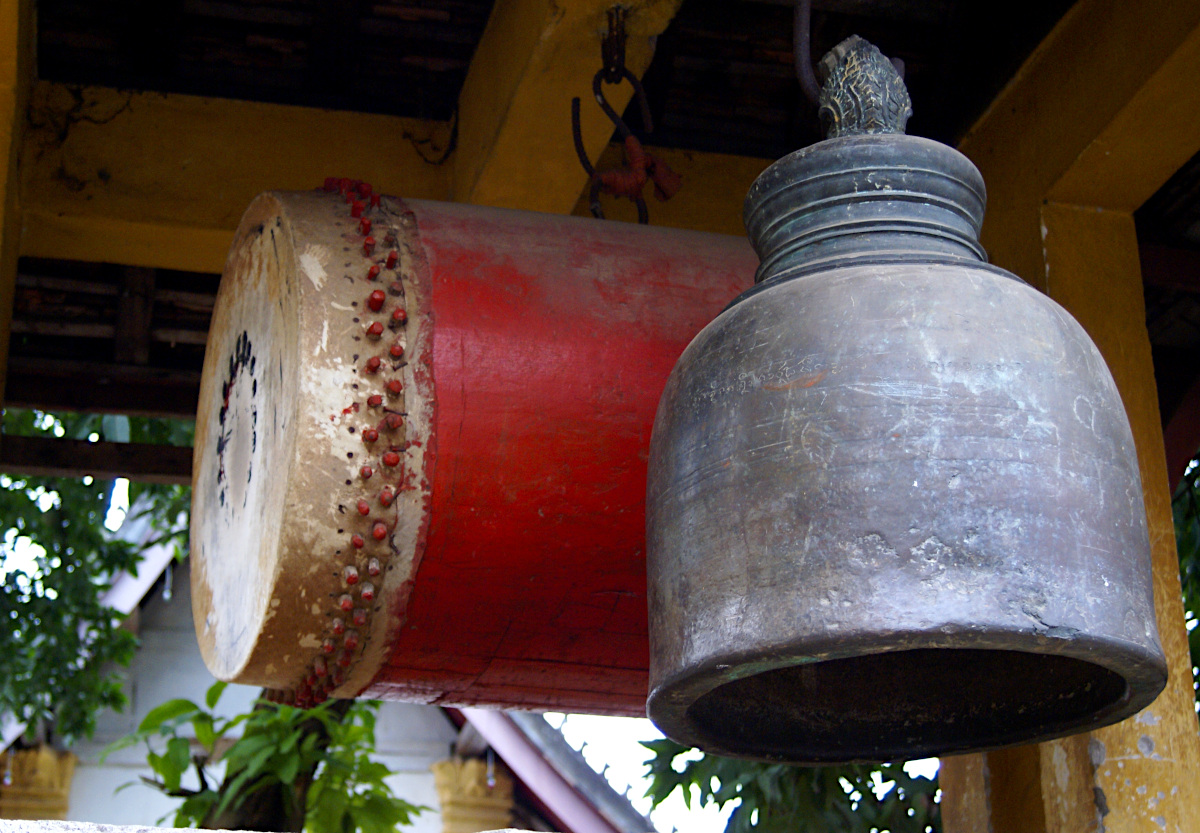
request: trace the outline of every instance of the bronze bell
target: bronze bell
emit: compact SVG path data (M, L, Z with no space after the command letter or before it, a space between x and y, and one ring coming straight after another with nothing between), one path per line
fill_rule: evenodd
M651 444L647 518L651 653L649 715L669 737L718 754L797 763L898 760L1042 740L1118 721L1149 705L1166 684L1166 665L1156 631L1147 529L1134 442L1118 391L1097 348L1069 313L1015 276L988 264L978 239L986 199L982 177L965 157L943 144L902 134L910 109L901 78L872 45L853 37L825 56L821 112L829 138L778 161L758 178L746 199L745 223L762 262L753 286L696 337L675 366L661 399Z

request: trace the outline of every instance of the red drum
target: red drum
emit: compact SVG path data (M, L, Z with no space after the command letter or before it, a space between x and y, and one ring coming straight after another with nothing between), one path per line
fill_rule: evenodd
M667 375L690 339L751 283L758 260L744 239L567 217L376 197L368 186L342 181L335 193L264 193L246 211L228 259L210 332L197 421L192 538L194 617L205 660L218 678L274 688L281 699L306 705L335 696L636 714L644 713L648 665L645 557L646 465L652 422Z

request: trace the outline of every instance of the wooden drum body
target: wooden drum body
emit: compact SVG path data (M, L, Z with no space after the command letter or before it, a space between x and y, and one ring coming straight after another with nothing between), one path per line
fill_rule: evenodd
M246 211L228 259L209 337L197 425L192 533L194 617L203 655L216 677L276 689L281 698L305 704L358 695L444 704L486 704L640 714L644 708L648 661L644 555L646 462L651 426L665 379L690 339L752 280L757 260L744 239L494 209L373 197L365 187L357 192L264 193Z

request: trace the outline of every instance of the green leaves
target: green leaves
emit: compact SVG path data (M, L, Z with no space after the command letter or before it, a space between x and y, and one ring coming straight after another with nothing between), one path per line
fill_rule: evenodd
M120 628L115 612L99 603L114 574L132 567L138 558L135 548L122 541L112 540L102 525L109 500L109 484L54 478L0 479L0 515L10 526L0 547L0 644L5 645L5 672L0 679L0 712L10 712L31 725L46 721L67 739L92 733L95 713L103 708L120 708L125 702L121 678L104 665L128 665L137 644L134 635Z
M5 673L0 676L0 712L9 712L35 729L41 724L69 741L78 736L91 736L96 714L104 708L121 709L126 702L119 668L129 663L137 647L136 637L120 627L120 615L99 601L119 572L133 569L140 558L140 548L115 537L103 526L111 502L112 482L91 479L44 478L0 475L0 517L7 525L0 543L0 644L5 646ZM31 410L6 408L3 413L3 433L13 435L151 442L190 438L192 424L174 420L155 420L108 415L52 414ZM187 526L173 523L186 504L179 499L186 489L160 486L131 486L131 501L137 493L146 495L143 505L176 511L171 517L172 531Z
M205 698L205 703L208 709L214 708L220 697L226 688L228 683L222 681L218 681L211 686L207 692Z
M324 764L307 795L307 818L305 828L312 833L392 833L396 827L410 824L419 813L430 808L412 804L394 795L384 780L390 773L386 767L370 758L370 753L374 746L375 704L355 703L332 733Z
M1184 605L1187 622L1191 663L1194 670L1200 667L1200 628L1195 623L1200 614L1200 464L1200 454L1196 456L1187 469L1174 495L1172 504ZM1200 687L1194 682L1193 686L1200 700Z
M253 823L238 822L251 806L280 818L293 818L311 833L392 833L398 825L408 824L424 809L395 796L384 780L390 770L369 757L374 747L375 703L329 703L307 711L260 701L252 711L226 720L212 713L227 685L217 682L206 692L204 709L187 700L171 700L151 710L134 734L115 743L104 753L140 742L147 744L147 760L158 779L145 782L168 795L184 799L175 815L174 826L254 828ZM218 761L216 752L227 732L241 724L242 736L230 744ZM215 789L207 768L219 762L225 765L224 779ZM191 756L189 742L180 731L188 725L204 752ZM188 769L194 767L199 790L183 787ZM166 738L165 751L157 752L155 744Z
M180 788L183 775L190 766L189 742L183 738L175 737L168 742L166 754L161 758L160 766L154 768L161 777L168 789L174 791Z
M935 780L907 775L900 765L853 765L810 768L750 762L702 754L665 738L641 743L654 754L646 763L652 783L647 793L656 807L678 788L689 808L695 799L699 805L737 803L726 826L726 833L925 833L940 830Z
M140 734L156 733L166 722L170 721L172 726L176 725L181 717L192 714L199 711L199 707L190 701L183 699L175 699L166 702L151 710L144 718L136 731Z

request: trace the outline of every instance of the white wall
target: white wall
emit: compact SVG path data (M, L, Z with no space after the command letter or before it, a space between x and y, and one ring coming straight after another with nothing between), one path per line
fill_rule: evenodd
M184 697L200 703L214 679L204 665L193 631L186 565L175 567L174 593L168 602L157 588L142 611L140 629L141 649L127 672L125 689L130 702L123 714L106 712L100 716L93 740L79 742L71 749L79 758L72 784L68 820L131 825L153 825L178 804L141 783L113 793L121 785L152 773L145 764L145 747L138 746L113 753L102 766L97 759L106 745L133 731L151 709L169 699ZM440 826L434 782L429 765L448 756L456 732L437 707L386 702L380 709L376 730L376 757L396 774L387 780L397 794L412 803L436 808L418 817L412 833L438 833ZM255 687L229 686L218 705L218 712L228 717L247 710L260 691Z

